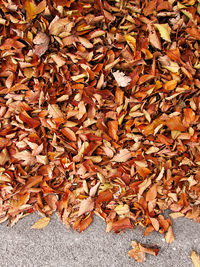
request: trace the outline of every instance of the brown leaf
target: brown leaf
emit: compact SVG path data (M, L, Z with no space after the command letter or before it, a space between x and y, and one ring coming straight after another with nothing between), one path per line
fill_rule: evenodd
M41 32L39 32L33 40L33 42L35 45L35 47L33 51L36 55L40 57L41 56L47 51L49 43L49 38L45 33Z
M133 248L133 249L128 252L128 255L134 259L138 262L145 262L146 258L146 253L156 256L158 254L159 250L158 248L153 248L145 247L145 246L140 244L135 241L132 241L131 244Z
M118 232L125 229L132 229L133 227L133 226L129 218L123 218L125 219L120 219L117 221L113 222L109 222L107 225L106 232L115 231L113 232Z
M154 27L149 25L148 24L149 36L149 40L151 44L152 45L156 48L160 50L161 50L161 43L159 38Z
M108 131L110 136L116 141L118 141L118 134L117 136L118 128L118 121L109 121L108 124Z
M132 245L133 249L128 252L128 256L132 257L135 261L142 263L145 262L146 259L145 252L141 251L141 250L137 242L136 241L132 241Z
M186 32L190 35L196 40L200 40L200 33L198 29L194 27L190 28L186 28Z

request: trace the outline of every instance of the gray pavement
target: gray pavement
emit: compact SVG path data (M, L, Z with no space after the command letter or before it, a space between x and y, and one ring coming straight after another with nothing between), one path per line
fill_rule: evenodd
M164 240L164 236L155 232L146 237L143 237L144 229L139 228L118 234L110 233L105 233L106 224L99 218L95 216L93 224L87 230L80 234L71 230L66 228L60 221L56 215L53 216L49 224L46 228L40 230L30 229L32 224L39 219L38 215L34 214L24 218L20 221L12 228L5 223L0 226L0 235L1 239L0 246L0 266L19 267L33 266L37 267L50 266L54 267L58 266L69 267L127 267L131 266L158 267L188 267L193 266L190 257L192 249L200 254L200 225L190 220L183 218L179 218L174 221L173 228L176 238L172 244L168 245ZM127 256L127 252L131 249L131 240L135 240L142 243L160 247L160 252L156 257L148 255L145 263L136 263L134 260Z

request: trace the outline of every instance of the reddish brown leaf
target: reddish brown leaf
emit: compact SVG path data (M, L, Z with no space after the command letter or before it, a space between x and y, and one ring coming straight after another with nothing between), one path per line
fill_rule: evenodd
M77 140L76 135L71 129L66 127L67 128L64 128L61 130L63 135L69 139L71 141L76 141Z
M118 122L116 121L109 121L108 124L108 130L109 134L111 137L112 138L116 141L118 140L118 134L117 136L118 128Z
M109 222L107 226L106 232L108 232L112 231L116 232L126 229L132 229L133 227L129 218L125 218L114 222Z

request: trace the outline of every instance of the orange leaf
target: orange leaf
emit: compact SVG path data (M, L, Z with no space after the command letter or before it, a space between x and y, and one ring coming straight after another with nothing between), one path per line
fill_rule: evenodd
M176 131L185 131L187 129L183 124L180 117L178 116L175 117L175 116L171 118L170 118L165 121L166 126L171 130Z
M138 174L142 176L144 178L146 178L151 172L151 170L145 167L141 167L137 166L137 170Z
M62 134L66 137L71 141L76 141L77 140L76 135L72 130L66 127L67 128L64 128L61 130Z
M161 124L163 124L164 121L159 118L158 118L156 119L152 122L152 123L145 127L144 131L143 129L143 134L146 135L153 134L155 129L155 128Z
M167 82L163 85L164 90L167 91L171 91L175 89L177 84L177 81L176 80L172 80Z
M154 184L148 191L146 195L146 201L151 201L155 199L157 195L157 184Z
M88 226L92 223L93 219L93 215L91 212L85 219L81 221L80 225L78 227L80 233L86 229L87 227L88 229Z
M186 28L186 32L190 35L196 40L200 40L200 33L198 29L194 27L190 28Z
M108 124L108 130L110 137L116 141L118 141L118 137L117 133L118 129L118 121L109 121Z
M34 19L35 18L37 14L36 9L36 7L33 1L29 0L26 0L25 3L24 7L27 13L27 19L30 20Z
M43 178L43 176L34 176L30 178L29 178L27 182L24 186L20 192L20 194L22 194L26 192L28 188L30 188L41 182Z
M113 195L111 192L112 191L107 190L105 191L104 191L100 193L99 194L96 200L96 204L99 204L104 202L108 202L112 199Z
M115 233L116 232L126 229L132 229L133 227L133 225L131 223L130 218L124 218L117 221L113 222L110 222L108 223L106 232L112 231L112 229Z
M19 115L19 119L29 125L30 127L35 128L39 126L40 125L40 121L36 119L34 119L30 117L24 113L25 114L21 113Z
M119 105L123 104L124 93L121 89L117 87L117 89L115 95L115 102Z
M189 123L189 124L194 122L195 120L195 115L194 111L190 108L185 108L184 111L184 118L187 123Z

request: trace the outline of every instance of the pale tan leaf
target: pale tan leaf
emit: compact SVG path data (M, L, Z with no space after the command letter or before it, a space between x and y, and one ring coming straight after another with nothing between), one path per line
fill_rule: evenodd
M165 68L170 71L174 73L180 72L179 71L180 67L179 66L175 61L171 61L169 57L166 55L164 56L160 56L158 59L160 62L163 68Z
M125 162L131 158L132 157L131 152L127 149L123 149L121 150L120 151L116 156L115 154L114 159L113 157L112 161L119 162Z
M150 216L150 220L153 226L156 231L159 231L159 223L157 219L155 218L151 218Z
M191 252L191 257L194 267L200 267L200 256L194 251Z
M89 192L90 197L94 197L96 193L101 182L98 182L97 184L90 189L90 194Z
M169 226L168 230L165 236L165 239L168 244L171 244L175 239L175 237L173 233L172 226Z
M82 202L81 202L79 210L78 215L79 216L83 215L84 213L92 211L94 207L94 201L91 197L87 197L89 198L82 200Z
M4 165L6 162L10 160L10 157L6 148L4 148L0 153L0 165Z
M46 217L39 219L35 224L31 226L31 229L41 229L45 227L49 224L50 218L49 217Z
M54 118L58 118L63 117L63 113L62 112L57 104L51 104L53 105L49 104L48 107L49 114Z
M141 262L145 262L146 258L145 256L145 252L141 251L139 245L136 241L132 241L132 244L131 242L133 249L128 252L128 255L138 262L143 263Z
M184 216L184 214L180 212L173 212L175 213L170 213L169 216L173 219L179 218Z
M117 71L112 73L115 79L120 87L126 87L131 82L131 78L129 76L125 76L125 74L123 72Z
M154 46L156 48L161 50L161 43L159 38L154 27L149 25L148 24L149 36L149 41L153 47Z

